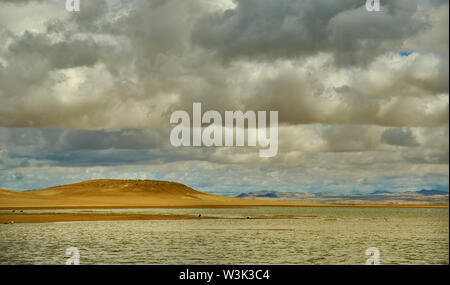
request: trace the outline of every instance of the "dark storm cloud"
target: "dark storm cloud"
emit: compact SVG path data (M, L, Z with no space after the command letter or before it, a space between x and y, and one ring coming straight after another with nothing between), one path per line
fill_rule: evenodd
M381 138L381 142L384 143L397 146L408 146L410 147L419 145L415 137L411 131L410 129L396 128L390 128L382 133Z
M150 149L162 147L168 144L165 138L168 134L168 130L164 129L123 129L116 131L107 131L71 130L67 130L56 128L45 128L35 129L33 128L9 129L1 128L2 136L2 144L27 148L34 145L42 150L62 151L61 152L77 150L93 150L118 149Z
M95 42L90 39L83 40L71 39L61 42L53 43L51 39L47 36L42 34L33 34L26 32L12 44L8 46L9 52L8 56L14 59L18 60L30 57L34 57L40 60L47 60L51 69L62 69L83 66L92 66L99 60L101 52L100 48Z
M33 164L40 165L57 165L61 166L78 165L106 165L130 163L155 159L162 159L164 152L160 152L158 149L167 147L168 143L166 139L168 131L164 129L153 129L149 130L139 129L124 129L116 131L65 130L57 128L46 128L36 129L30 128L12 129L0 128L0 154L4 153L1 163L8 168L29 166Z
M167 145L167 141L165 138L168 134L168 130L164 129L143 130L141 129L123 129L119 131L96 131L74 130L67 130L59 137L58 142L61 150L86 149L91 150L117 148L118 149L148 149L162 147Z
M193 42L216 52L226 58L255 58L272 59L282 57L288 58L309 56L322 52L333 52L335 62L344 65L357 65L366 64L379 55L389 50L399 48L403 40L423 30L427 25L426 20L417 17L418 11L416 1L399 0L383 1L383 12L375 13L367 13L364 5L366 1L356 0L335 1L331 0L309 0L305 1L285 0L236 0L237 7L223 12L207 16L197 23L193 32Z
M125 129L114 131L67 130L56 128L22 128L18 129L12 128L0 128L0 166L5 169L11 169L19 167L42 166L97 166L131 164L152 161L152 163L165 163L177 161L207 160L214 156L214 149L191 149L175 148L170 145L167 139L169 135L167 129ZM223 160L215 158L219 161Z

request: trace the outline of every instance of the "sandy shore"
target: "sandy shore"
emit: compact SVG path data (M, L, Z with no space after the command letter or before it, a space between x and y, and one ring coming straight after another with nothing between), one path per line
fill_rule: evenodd
M23 223L37 223L60 222L83 221L109 221L132 220L175 220L208 219L216 219L216 217L189 215L163 214L150 214L108 213L33 213L15 212L25 210L27 209L15 210L10 210L12 213L0 213L0 224ZM448 206L432 205L375 205L371 204L367 205L350 205L310 204L308 205L304 204L302 205L283 205L286 207L300 207L340 207L363 208L448 208ZM204 207L198 208L236 208L249 207L247 206L235 206L230 205L226 206L216 206ZM186 207L171 207L174 208L188 208ZM82 208L71 208L74 209L84 209ZM54 210L59 210L55 208L50 208ZM38 209L44 210L42 207Z
M201 217L189 215L160 215L156 214L152 215L142 214L101 214L91 213L87 214L81 213L48 213L44 214L24 213L15 213L11 214L0 214L0 224L23 223L38 223L61 222L86 221L109 221L132 220L177 220L200 219L211 219L211 217Z
M93 205L87 206L28 206L22 207L18 206L0 207L1 211L39 210L80 210L103 209L206 209L211 208L215 209L226 208L241 208L264 207L338 207L361 208L445 208L449 209L449 205L439 205L417 204L317 204L294 202L282 202L274 201L272 202L256 200L249 200L254 203L228 204L215 204L207 205L190 204L171 206L173 205L151 205L153 206L144 205L114 206L116 205L106 206ZM0 217L4 214L0 213Z

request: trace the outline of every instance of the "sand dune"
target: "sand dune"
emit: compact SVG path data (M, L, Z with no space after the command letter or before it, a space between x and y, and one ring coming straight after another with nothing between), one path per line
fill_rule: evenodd
M160 181L114 180L93 180L39 190L22 191L23 192L0 189L0 208L4 209L61 208L128 208L151 207L217 207L240 206L276 205L293 204L267 201L258 201L228 197L200 192L182 184L171 182Z

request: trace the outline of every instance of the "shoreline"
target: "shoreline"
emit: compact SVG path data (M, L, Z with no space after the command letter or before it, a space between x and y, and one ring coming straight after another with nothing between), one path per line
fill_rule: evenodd
M97 206L93 205L87 206L47 206L37 207L29 206L21 207L17 206L13 207L0 207L0 211L11 210L74 210L101 209L208 209L244 208L267 207L336 207L359 208L449 208L449 205L440 205L418 204L306 204L291 202L286 203L278 202L280 204L264 204L222 205L178 205L174 206L166 205L159 205L143 206L139 205L133 206Z
M299 205L273 206L262 205L258 206L254 205L250 206L239 206L230 205L226 206L222 205L218 206L213 205L200 207L181 206L163 207L83 207L53 207L49 208L41 207L35 207L8 209L0 208L3 211L7 210L12 212L0 213L0 224L31 223L73 222L92 221L113 221L136 220L191 220L214 219L246 219L244 218L228 218L208 216L200 216L185 214L145 214L123 213L32 213L16 212L14 211L33 210L60 210L113 209L160 209L164 208L169 209L182 209L229 208L243 208L266 207L336 207L359 208L424 208L449 209L448 205L336 205L322 204L318 206L314 205Z
M181 220L204 219L218 219L213 217L200 217L191 215L161 214L101 214L91 213L87 214L83 213L47 213L43 214L39 213L38 214L30 213L14 213L10 214L0 214L0 224L32 223L41 223L64 222L73 222L96 221L108 221L141 220Z

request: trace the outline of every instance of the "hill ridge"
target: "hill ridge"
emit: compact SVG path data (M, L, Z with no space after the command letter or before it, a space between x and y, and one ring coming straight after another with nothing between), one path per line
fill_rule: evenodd
M267 205L280 205L280 202L256 201L236 198L201 192L181 183L158 180L131 180L109 179L95 179L75 183L51 187L43 189L23 191L8 190L4 192L0 191L0 208L6 209L23 208L117 208L162 207L217 207Z

